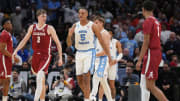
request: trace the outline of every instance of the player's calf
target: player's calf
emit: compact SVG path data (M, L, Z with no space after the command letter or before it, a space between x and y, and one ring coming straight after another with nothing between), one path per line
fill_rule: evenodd
M45 83L45 75L44 71L39 71L37 74L36 80L37 86L35 94L34 101L38 101L42 93L43 89L43 80Z

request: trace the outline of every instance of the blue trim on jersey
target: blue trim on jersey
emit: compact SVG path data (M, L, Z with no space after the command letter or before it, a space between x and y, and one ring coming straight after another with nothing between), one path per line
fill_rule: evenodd
M91 66L89 70L92 75L94 72L95 64L96 54L96 50L94 50L96 49L92 50L92 55L91 62Z
M96 48L96 39L97 41L95 34L94 36L93 42L94 44L94 48Z
M84 50L77 50L77 52L84 52L95 51L95 48L90 48L92 49Z
M99 77L103 77L104 75L104 71L106 67L107 63L107 56L101 56L100 58L100 62L98 66L97 73L98 78Z

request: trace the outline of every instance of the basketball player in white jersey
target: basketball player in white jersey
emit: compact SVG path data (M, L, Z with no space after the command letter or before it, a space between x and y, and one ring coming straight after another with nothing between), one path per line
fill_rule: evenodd
M71 39L73 34L75 34L75 47L77 50L75 59L76 65L76 72L78 84L83 92L84 96L84 101L89 101L90 91L90 71L92 72L94 66L95 58L95 38L97 37L99 40L108 57L109 57L109 61L110 65L114 64L116 62L111 59L109 47L108 47L106 42L104 41L103 40L99 29L97 25L87 19L88 15L88 11L84 8L80 8L82 9L79 9L79 17L80 21L74 24L69 30L68 36L67 39L67 45L70 47L72 45L72 41Z
M121 43L117 40L113 38L114 31L112 30L114 29L110 29L108 30L111 38L110 46L110 50L112 59L116 59L116 62L120 61L123 56L122 51ZM115 81L117 73L118 64L116 64L107 69L107 74L109 82L109 85L111 90L112 100L115 101L116 94ZM102 88L102 86L100 86L99 93L99 101L102 101L104 92Z
M101 84L102 84L105 91L105 94L108 100L108 101L112 101L111 92L111 91L108 84L107 79L107 72L105 75L105 72L109 66L108 62L107 64L108 59L107 55L106 55L101 46L99 42L99 40L97 40L96 43L97 47L96 45L96 55L95 68L95 72L93 76L93 84L92 82L93 86L92 91L90 95L90 99L93 101L96 101L96 98L95 97L97 93L99 85L99 82L101 82ZM108 47L110 47L110 40L111 42L110 38L111 38L109 33L108 31L104 29L104 25L105 23L104 18L100 17L101 16L97 16L92 20L94 20L94 24L95 23L98 25L101 32L101 34L103 38L107 43Z

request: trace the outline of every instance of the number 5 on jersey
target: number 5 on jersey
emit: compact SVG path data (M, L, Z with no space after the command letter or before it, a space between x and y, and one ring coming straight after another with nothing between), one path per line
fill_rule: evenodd
M82 41L84 41L86 39L85 36L87 34L80 34L81 40Z
M40 43L40 36L37 36L37 43Z

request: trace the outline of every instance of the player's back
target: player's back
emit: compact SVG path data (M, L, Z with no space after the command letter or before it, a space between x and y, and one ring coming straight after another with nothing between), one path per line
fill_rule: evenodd
M0 35L0 42L5 43L6 43L6 47L5 47L8 52L13 53L13 43L11 34L5 30L4 29ZM2 55L1 51L0 54L1 55Z
M48 26L47 24L43 25L43 26L42 28L38 28L37 24L35 24L33 25L32 38L32 47L34 51L34 52L38 53L38 52L46 54L50 54L51 50L50 48L51 46L51 37L52 36L48 35L48 33L47 29L48 31Z
M77 22L76 24L75 31L75 46L77 50L85 50L94 49L95 47L95 42L96 38L94 33L92 29L93 22L91 21L89 21L88 24L87 24L83 26L79 23L81 22Z
M149 48L152 49L161 49L160 39L161 33L161 26L157 19L155 17L151 16L145 20L143 26L143 30L144 34L150 34L150 39Z

